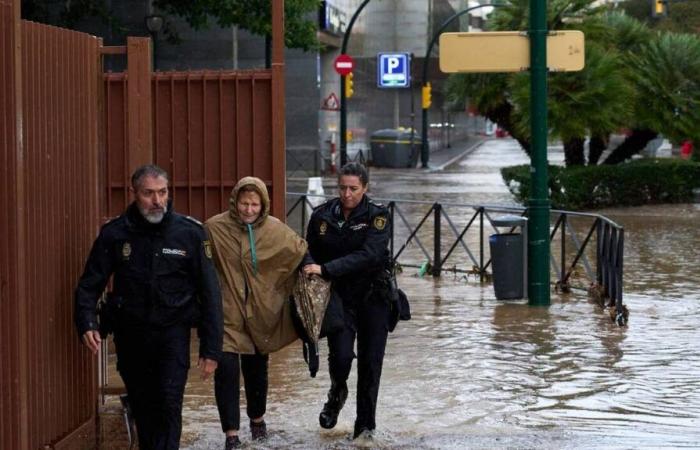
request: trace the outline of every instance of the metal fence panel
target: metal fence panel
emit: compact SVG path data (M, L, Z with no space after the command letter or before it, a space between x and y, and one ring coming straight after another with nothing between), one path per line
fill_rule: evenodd
M75 335L72 318L72 292L98 225L97 175L99 71L98 40L92 36L43 25L21 21L20 55L21 84L12 82L5 69L0 83L9 97L22 99L13 105L10 99L2 104L4 126L15 125L12 115L21 117L22 137L8 134L2 145L4 188L0 206L7 215L0 228L3 238L2 340L3 348L0 440L3 448L44 448L49 445L89 449L95 445L94 426L84 426L94 422L96 398L95 358L83 349ZM12 38L7 39L8 12L6 4L1 4L2 36L1 67L10 67Z
M0 448L7 449L21 448L26 445L26 422L22 420L23 402L26 397L26 384L21 381L26 371L20 352L22 328L18 326L18 320L23 314L21 302L17 301L23 294L24 281L22 268L16 263L22 258L21 246L24 241L21 229L21 194L18 190L21 173L21 137L17 127L21 125L21 82L19 53L17 47L19 39L19 0L0 0L0 187L0 236L0 321Z
M272 166L271 71L253 71L183 72L155 72L152 78L154 163L168 171L171 178L171 194L177 211L203 220L227 208L229 193L239 178L250 175L257 176L265 181L272 195L274 188ZM128 80L124 73L105 75L106 152L107 204L103 214L108 218L121 214L129 202L128 183L129 173L127 153L129 135L128 130L127 92Z

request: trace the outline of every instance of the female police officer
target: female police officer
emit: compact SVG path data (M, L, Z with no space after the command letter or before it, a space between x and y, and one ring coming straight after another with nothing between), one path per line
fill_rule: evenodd
M354 343L357 336L358 379L357 386L357 411L353 439L363 434L370 436L375 427L375 415L380 378L388 331L389 307L388 299L380 289L374 289L390 267L388 209L372 201L366 194L369 180L367 170L360 163L349 163L340 170L338 178L339 196L317 207L311 217L307 235L311 259L307 258L303 269L306 274L319 274L331 281L334 294L342 300L344 323L340 330L328 336L329 356L329 368L331 383L328 398L319 417L320 425L324 428L333 428L336 424L338 415L347 397L347 381L352 364Z

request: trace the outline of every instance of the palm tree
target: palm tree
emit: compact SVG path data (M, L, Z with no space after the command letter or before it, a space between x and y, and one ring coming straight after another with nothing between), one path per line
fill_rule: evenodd
M636 124L643 130L653 130L654 137L659 132L677 144L688 138L699 143L700 133L700 39L697 35L666 33L661 33L640 47L636 53L628 57L633 80L637 91L635 110ZM621 149L617 149L606 159L605 164L614 164L624 160L640 149L629 145Z
M632 113L631 102L627 102L634 94L627 79L621 53L614 47L596 43L611 41L611 30L600 17L602 10L591 6L591 0L553 0L548 11L549 29L579 28L587 35L586 68L580 72L551 74L549 78L549 114L548 121L552 137L559 138L563 141L567 165L585 164L584 143L588 135L600 136L602 141L612 131L625 125ZM498 124L516 138L524 149L529 152L530 138L529 123L530 93L528 73L514 74L496 74L458 75L450 77L447 84L447 96L454 102L468 98L481 114ZM521 30L527 28L528 4L526 0L510 0L506 5L495 12L490 24L492 30Z

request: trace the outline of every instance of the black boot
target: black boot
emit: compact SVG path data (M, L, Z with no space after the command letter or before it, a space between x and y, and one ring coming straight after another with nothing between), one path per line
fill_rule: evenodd
M324 405L323 409L319 416L319 422L321 427L328 429L335 427L339 413L343 406L347 398L348 392L347 386L345 383L339 384L333 383L328 393L328 400Z

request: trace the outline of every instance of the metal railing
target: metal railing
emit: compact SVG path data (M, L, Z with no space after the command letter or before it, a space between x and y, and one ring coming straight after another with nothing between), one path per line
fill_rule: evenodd
M488 270L491 264L490 252L485 244L489 234L502 232L505 227L496 227L492 222L496 214L528 215L526 208L516 207L416 201L372 198L386 204L390 212L390 249L393 260L400 267L414 267L437 278L444 272L476 276L481 282L490 280L491 276ZM623 304L622 284L623 268L624 228L602 215L551 209L552 224L550 236L550 262L556 291L568 292L573 288L585 289L602 306L614 307L612 319L621 326L627 322L627 311ZM288 223L304 236L312 206L332 196L288 193L288 200L295 199L287 212ZM410 222L413 217L420 217L416 225ZM514 227L504 232L515 232Z

